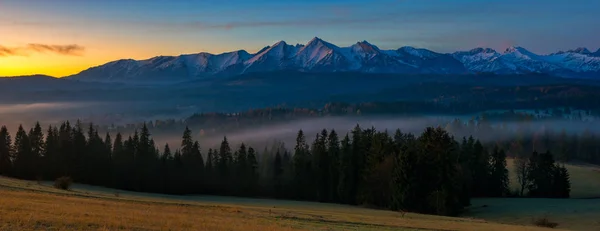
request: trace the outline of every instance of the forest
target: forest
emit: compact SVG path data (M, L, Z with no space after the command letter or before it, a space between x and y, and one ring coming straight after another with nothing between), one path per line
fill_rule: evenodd
M565 198L569 197L570 187L569 173L565 167L555 160L565 161L585 158L590 161L598 161L598 143L594 135L586 134L563 137L563 133L554 134L546 130L542 135L525 133L501 141L503 130L482 122L475 124L456 121L445 127L428 127L419 135L409 133L381 131L371 128L362 128L358 125L347 134L340 135L334 130L323 130L315 135L311 143L302 130L298 131L294 149L287 149L284 143L277 143L260 151L244 144L230 144L225 136L217 149L203 150L188 128L183 132L180 149L172 150L168 144L158 149L146 124L131 136L125 137L119 133L113 136L108 133L101 137L95 125L65 122L58 126L49 126L45 133L39 123L27 132L21 125L13 139L5 126L0 129L0 174L27 180L53 180L67 176L79 183L136 191L172 194L205 194L286 199L339 203L422 213L446 215L459 215L470 203L470 199L476 197L504 197L511 196ZM498 134L498 142L482 142L472 137L455 138L451 132L459 127L474 130L474 134L485 133ZM521 190L517 192L510 192L506 159L509 154L516 159ZM523 147L533 144L538 144L530 151Z
M320 107L287 107L283 105L272 107L253 109L231 113L218 112L204 113L199 113L180 119L159 119L145 122L155 134L162 133L174 133L178 134L187 127L207 135L216 134L254 128L261 126L280 124L309 119L338 117L357 118L380 117L389 117L406 119L417 118L429 115L460 116L471 116L474 120L478 118L485 118L489 121L503 123L560 120L565 120L568 116L568 121L575 122L590 122L588 117L594 117L598 115L597 111L580 107L559 107L549 104L541 104L539 109L533 109L535 105L526 105L522 107L532 112L517 111L514 103L504 111L497 108L495 112L480 111L484 109L472 104L443 104L428 102L419 102L397 101L395 102L379 102L349 103L333 102L327 103ZM144 122L123 124L103 124L98 126L99 132L112 132L131 133L142 128ZM91 123L95 120L86 120L82 123ZM101 119L119 120L118 119L110 117ZM496 104L485 103L487 106Z

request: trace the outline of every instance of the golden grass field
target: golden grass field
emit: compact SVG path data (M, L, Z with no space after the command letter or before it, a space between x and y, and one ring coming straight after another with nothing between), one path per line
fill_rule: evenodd
M96 191L94 187L67 191L62 191L38 183L5 178L0 178L0 230L218 230L381 230L537 230L547 230L530 226L520 226L492 223L477 219L443 217L415 214L406 214L403 218L400 213L388 211L367 209L350 206L301 202L219 197L194 197L174 196L163 198L159 195L129 193L117 194L110 190Z
M542 230L550 230L531 226L532 219L545 216L551 220L559 223L558 229L575 230L600 230L600 199L558 199L494 198L474 199L470 211L461 218L434 216L408 213L403 216L397 212L370 209L341 205L307 202L211 196L178 196L131 192L84 185L76 185L69 191L54 189L49 182L32 182L0 177L0 230L181 230L360 230ZM578 197L586 197L600 193L600 172L589 166L570 166L573 185L573 196Z

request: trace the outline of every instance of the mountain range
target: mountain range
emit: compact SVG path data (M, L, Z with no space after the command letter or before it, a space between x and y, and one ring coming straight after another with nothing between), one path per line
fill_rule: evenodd
M201 53L176 56L159 56L144 60L123 59L90 68L67 78L76 80L111 82L152 80L169 81L181 81L215 77L229 76L257 72L266 72L288 70L306 72L318 72L322 73L333 72L386 73L409 74L465 74L476 73L517 74L540 73L573 78L589 78L600 77L600 50L592 52L585 48L581 48L544 55L535 54L522 47L510 47L501 52L488 48L480 48L452 53L439 53L429 50L405 46L395 50L384 50L364 40L348 47L340 47L316 37L306 44L291 45L281 41L252 54L242 50L219 54Z

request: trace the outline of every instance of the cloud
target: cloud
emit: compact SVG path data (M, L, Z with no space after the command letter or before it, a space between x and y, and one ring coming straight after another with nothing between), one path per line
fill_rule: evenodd
M80 56L85 50L85 48L81 46L75 44L65 45L56 45L36 44L28 44L27 48L30 50L43 53L44 52L48 52L55 53L63 55L73 55Z
M17 47L7 47L0 45L0 57L5 56L27 56L33 53L50 53L62 55L77 56L82 56L85 50L85 47L76 44L62 45L58 45L38 44L32 43L25 46Z
M2 46L0 46L0 56L8 56L15 55L15 50L13 49Z

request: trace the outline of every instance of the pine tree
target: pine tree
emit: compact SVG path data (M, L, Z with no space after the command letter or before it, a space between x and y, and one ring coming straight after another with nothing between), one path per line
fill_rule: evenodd
M249 180L249 187L248 189L251 195L255 194L258 187L258 180L259 176L258 171L258 164L255 151L252 147L249 147L248 152L248 156L247 158L249 170L248 172Z
M164 193L170 193L172 189L171 188L172 183L170 182L172 178L172 175L170 165L173 159L173 155L169 146L167 142L164 147L164 150L162 154L160 159L161 161L161 173L160 177L161 183L161 192Z
M301 199L305 200L313 197L313 193L314 191L312 181L312 173L310 153L304 134L302 130L300 130L297 135L296 142L295 150L293 158L294 172L294 179L293 181L295 185L294 187L297 199Z
M214 164L214 160L213 149L209 149L208 152L207 156L207 160L205 164L205 170L207 177L212 177L213 173Z
M194 193L203 193L204 180L203 182L204 176L204 170L205 164L203 159L198 141L195 141L192 147L192 152L191 163L187 163L192 167L188 173L192 179L191 181L193 185L192 189L193 189Z
M249 182L248 171L248 167L247 153L246 146L243 142L239 148L236 152L234 158L235 167L235 171L236 185L241 189L246 189L250 186L248 186ZM242 193L242 190L240 190L240 193Z
M9 133L7 128L3 125L0 129L0 175L8 176L12 174L13 167L11 158L12 142L11 137Z
M273 188L274 197L278 198L282 197L282 178L283 174L282 157L279 151L278 151L275 156L274 163L274 169L273 178L274 190Z
M356 187L355 185L356 183L354 174L356 174L354 167L355 165L352 153L352 149L348 133L344 138L341 143L339 172L339 177L340 175L337 191L341 202L348 204L352 204L355 203L355 195L352 190Z
M328 158L329 160L328 173L330 177L329 180L329 192L328 201L335 202L339 202L339 196L337 188L338 188L340 176L340 144L338 136L335 130L332 130L329 134L327 141L328 146L327 149Z
M45 166L41 169L44 171L44 178L47 180L52 180L56 179L61 176L64 169L65 161L62 157L60 147L60 137L58 129L55 127L49 126L47 132L46 139L44 145L45 148L43 156L43 162Z
M435 213L441 215L456 215L462 210L463 204L460 199L462 192L462 184L458 184L460 180L457 161L458 153L458 146L453 139L446 131L441 128L432 128L430 126L417 140L420 160L418 165L420 169L419 180L422 184L422 188L418 190L418 195L427 195L430 203L420 212Z
M529 196L534 197L553 197L553 193L554 189L553 185L555 168L555 163L552 154L549 152L539 154L535 151L529 159L529 164L527 167L529 182L528 188Z
M231 169L230 169L232 161L232 154L230 146L228 141L226 137L224 137L219 149L217 164L217 168L219 175L219 182L222 182L223 189L225 193L230 193L231 182L230 181L230 173Z
M392 174L394 163L393 157L394 149L394 144L387 132L377 132L371 137L370 147L367 153L365 170L362 179L360 197L360 203L374 205L380 207L386 207L389 203L391 199L391 187L389 187L389 183L392 179Z
M192 139L191 133L192 133L190 129L186 126L185 130L182 137L181 148L181 155L185 157L185 156L189 156L192 155L193 149L193 145L194 143Z
M364 172L366 164L366 154L369 149L370 138L369 135L370 132L366 130L364 132L358 124L357 124L352 131L351 152L352 160L350 168L352 169L353 173L351 173L352 178L350 179L351 183L349 188L348 195L351 199L354 205L357 201L358 193Z
M329 155L327 152L327 142L328 132L324 129L319 135L318 133L314 142L312 150L313 154L314 179L315 181L317 201L326 202L330 194L328 190L330 186L329 178L330 180L329 169Z
M72 152L70 158L71 159L70 164L70 169L71 171L67 174L70 176L76 181L80 181L80 182L88 180L84 178L87 176L86 171L85 157L87 142L83 129L83 124L79 121L77 121L75 127L73 127L71 131L72 135L71 134L72 142Z
M36 164L37 160L32 150L31 144L29 138L27 134L21 125L20 125L17 132L15 137L14 148L14 165L16 176L22 179L26 179L31 180L35 179L37 172Z
M187 177L186 179L184 165L181 151L178 149L174 152L173 159L174 164L173 169L173 178L175 182L179 182L176 186L171 189L176 193L181 194L188 192L187 186L182 183L187 183Z
M472 142L471 157L469 157L469 168L471 172L472 185L471 189L472 189L471 195L475 197L487 196L488 192L488 182L490 171L490 162L489 155L479 140L473 142L473 138L471 136L468 142L469 146Z
M38 160L43 156L44 152L44 138L43 131L38 121L36 123L33 129L31 129L28 135L33 155L37 158L35 159ZM41 163L36 163L35 162L36 166L40 164Z
M554 197L561 198L569 198L570 196L571 185L570 180L570 176L567 169L564 165L558 165L558 163L555 167L554 178L554 190L555 194Z
M491 176L488 184L489 188L488 195L491 196L500 197L508 195L509 191L508 184L509 186L508 171L505 165L507 165L506 160L506 155L504 150L500 150L498 146L495 146L492 153L491 160Z
M392 189L392 198L391 209L398 211L418 211L422 207L417 204L422 201L422 200L418 194L419 190L418 185L423 182L419 182L419 177L418 154L416 148L416 143L413 137L404 141L396 158L396 162L393 170Z

